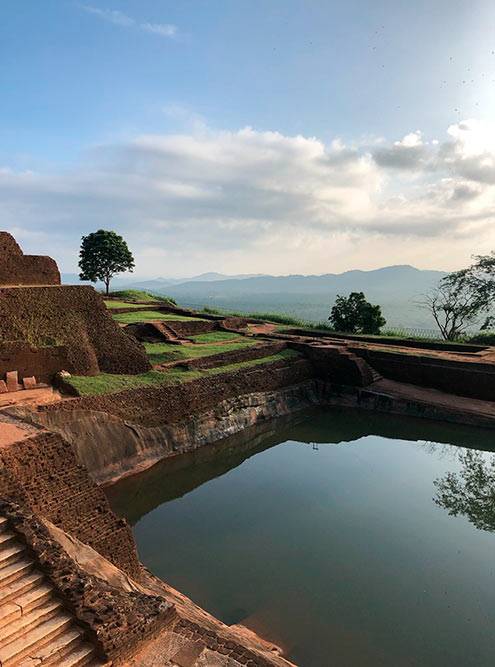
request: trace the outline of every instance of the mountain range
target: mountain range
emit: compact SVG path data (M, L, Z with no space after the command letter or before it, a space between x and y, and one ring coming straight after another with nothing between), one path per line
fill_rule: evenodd
M368 271L352 270L337 274L276 276L259 274L243 274L231 276L212 272L184 279L170 278L142 279L131 276L113 279L112 289L116 290L125 288L140 289L171 296L184 305L197 308L205 306L243 311L284 312L312 321L323 321L327 319L332 304L338 294L345 295L353 291L363 291L370 302L380 304L389 327L434 329L434 323L429 313L417 303L446 273L434 270L421 270L408 265L396 265ZM76 274L63 274L63 283L79 282Z

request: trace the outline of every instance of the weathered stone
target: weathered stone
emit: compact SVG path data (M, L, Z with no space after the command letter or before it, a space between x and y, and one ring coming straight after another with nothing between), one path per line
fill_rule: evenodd
M17 370L13 371L8 371L6 374L6 379L7 391L11 392L18 391L20 388L18 381L18 371Z
M28 389L32 389L36 388L37 384L36 378L33 376L29 377L24 377L22 381L24 389L26 390Z
M4 380L0 380L0 394L2 393L6 393L8 390L7 386Z

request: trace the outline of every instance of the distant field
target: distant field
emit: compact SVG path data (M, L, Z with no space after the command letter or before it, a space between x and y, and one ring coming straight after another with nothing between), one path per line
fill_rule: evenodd
M118 322L124 324L131 324L146 321L160 320L165 321L186 321L197 320L201 319L172 313L166 313L152 310L148 311L143 311L123 313L116 313L111 316Z

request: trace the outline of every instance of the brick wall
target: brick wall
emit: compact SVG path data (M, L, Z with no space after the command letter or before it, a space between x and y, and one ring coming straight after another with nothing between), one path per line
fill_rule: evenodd
M60 285L60 276L56 262L51 257L24 255L21 249L12 236L6 232L0 232L0 285Z
M72 446L57 434L44 431L32 437L0 450L0 498L9 499L27 507L35 513L47 518L54 524L93 548L118 567L131 576L138 576L139 564L132 532L127 523L114 515L102 490L93 483L84 467L77 463Z

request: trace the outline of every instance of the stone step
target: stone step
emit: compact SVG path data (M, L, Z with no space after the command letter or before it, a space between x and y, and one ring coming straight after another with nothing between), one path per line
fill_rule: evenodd
M33 568L34 564L32 560L24 557L21 557L0 569L0 591L5 586L27 575Z
M59 667L61 661L70 655L71 652L81 647L83 643L82 639L83 635L83 630L73 624L67 628L62 633L58 635L36 652L36 657L41 660L43 667L50 665L55 665Z
M80 645L76 645L70 653L57 664L57 667L81 667L90 665L92 666L101 665L102 663L95 658L95 650L89 643L81 642Z
M58 646L61 637L66 634L72 623L71 616L65 613L58 613L56 616L42 623L35 628L25 633L20 637L0 648L0 664L3 667L8 667L19 664L22 658L29 656L34 656L39 659L43 655L50 656ZM76 629L71 636L71 643L80 637L81 632ZM51 646L50 651L47 645Z
M20 543L14 543L12 544L7 544L4 548L0 550L0 569L14 561L20 557L25 550L25 546Z
M0 516L0 533L7 529L8 526L8 522L6 518L2 516Z
M1 631L0 638L0 648L13 641L22 635L35 628L44 622L54 617L61 608L61 602L54 597L43 605L35 608L21 615L21 617L4 626Z
M16 540L16 535L12 532L7 529L1 532L0 533L0 549L3 549L7 544L12 542L12 541Z
M22 614L25 614L41 605L45 604L53 596L53 589L49 584L41 583L25 593L19 595L15 598L15 602L10 602L0 605L0 628L13 621L21 617Z
M37 586L42 583L44 576L41 572L35 571L7 585L0 588L0 605L2 605L13 600L19 596L33 589Z

